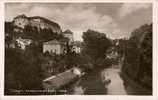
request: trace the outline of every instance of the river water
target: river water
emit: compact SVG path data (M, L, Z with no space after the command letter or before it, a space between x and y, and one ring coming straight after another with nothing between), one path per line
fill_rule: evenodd
M89 95L106 95L104 94L111 95L125 95L127 94L125 88L123 84L123 80L121 78L119 74L120 70L120 68L116 65L114 66L109 67L111 68L98 68L90 72L86 75L85 75L75 83L71 85L71 86L68 91L69 91L69 94L75 94L80 95L84 94ZM109 79L111 82L104 81L106 80Z
M104 73L105 77L108 77L108 79L111 79L111 84L110 82L107 86L106 84L107 91L107 94L112 95L127 95L127 93L125 87L123 83L124 83L119 74L120 73L120 69L114 68L107 68L109 69L105 69L103 73Z
M151 95L151 92L145 91L141 88L140 88L139 84L135 84L137 83L131 81L127 82L124 82L122 78L120 77L120 73L121 69L119 64L117 65L112 65L111 67L107 68L96 68L96 69L91 71L87 74L86 74L74 83L70 85L66 88L67 92L66 94L75 95ZM130 80L129 77L128 80ZM126 83L126 87L125 85ZM107 80L109 81L106 81Z

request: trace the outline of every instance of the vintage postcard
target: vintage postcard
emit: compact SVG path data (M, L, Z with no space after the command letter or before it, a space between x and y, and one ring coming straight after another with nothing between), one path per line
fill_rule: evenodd
M157 56L155 44L157 40L155 34L158 30L156 27L158 19L158 13L156 13L156 1L144 2L140 0L131 2L78 2L68 2L34 1L18 1L14 2L12 1L6 1L1 3L2 7L0 20L2 23L2 43L2 66L3 64L2 73L2 93L4 97L13 97L15 100L17 96L23 100L26 95L29 100L32 96L43 100L45 97L49 99L52 97L58 96L58 100L67 99L73 100L73 96L77 96L77 98L83 98L84 95L96 100L93 96L104 96L98 100L106 99L111 100L157 100L156 94L157 90L155 85L157 81L155 76L157 75L156 62ZM128 99L128 96L133 97ZM120 96L126 96L124 97L118 97Z
M61 94L72 95L78 94L79 95L152 95L152 25L153 27L152 18L152 3L23 3L19 2L11 3L5 3L5 23L4 21L5 29L5 80L4 95L57 95Z

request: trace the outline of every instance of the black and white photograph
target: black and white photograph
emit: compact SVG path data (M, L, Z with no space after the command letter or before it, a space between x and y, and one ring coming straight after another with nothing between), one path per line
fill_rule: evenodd
M50 2L5 2L4 7L5 18L4 25L4 36L5 42L4 47L5 53L4 60L4 95L13 95L15 96L24 95L79 95L145 95L152 96L153 92L153 61L152 57L153 45L152 39L153 33L153 7L152 3L130 3L124 2L112 3L108 2L84 3L60 3Z

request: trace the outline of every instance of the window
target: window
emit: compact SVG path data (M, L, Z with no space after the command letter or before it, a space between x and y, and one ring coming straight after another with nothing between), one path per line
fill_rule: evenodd
M20 21L18 24L21 25Z

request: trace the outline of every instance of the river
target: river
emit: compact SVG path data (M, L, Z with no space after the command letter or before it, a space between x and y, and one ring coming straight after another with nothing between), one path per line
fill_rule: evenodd
M69 86L68 92L69 90L69 94L73 94L82 95L82 94L89 95L106 95L104 94L111 95L125 95L127 94L123 84L123 80L121 78L119 74L120 70L121 69L117 66L119 65L114 65L109 68L98 68L94 70L83 76L83 77L73 84L72 83L70 88ZM104 81L108 79L112 80L110 81L112 82L106 83L108 82Z
M131 82L132 84L127 83L125 87L124 83L125 83L121 77L120 76L120 69L122 68L118 67L121 65L112 65L111 67L107 68L98 68L89 72L89 73L80 78L79 80L72 84L67 87L66 90L69 92L66 94L77 95L139 95L150 94L151 96L151 93L146 92L140 89L138 84L133 83ZM105 81L107 80L111 80L109 82Z
M122 79L119 74L120 73L120 69L116 67L117 68L113 67L112 68L104 69L104 71L102 72L106 79L108 77L109 80L110 78L111 82L110 83L106 85L107 90L107 94L110 95L127 95L126 89L125 88L124 83Z

